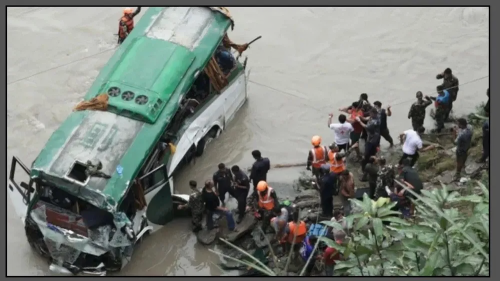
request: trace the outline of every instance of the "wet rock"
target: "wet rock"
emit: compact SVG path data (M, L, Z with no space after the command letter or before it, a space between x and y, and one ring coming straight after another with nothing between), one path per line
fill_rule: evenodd
M484 169L483 168L483 164L476 163L475 161L471 161L466 165L465 169L465 173L468 175L478 174L480 170Z
M301 192L299 195L297 195L294 201L295 202L303 201L306 200L317 199L319 196L319 194L317 190L314 190L311 189L302 191Z
M303 201L299 201L295 203L295 204L298 209L309 208L316 208L320 206L320 201L319 197L316 199L308 199Z
M236 231L228 233L226 237L227 240L232 243L243 237L245 235L250 232L255 228L256 222L255 218L251 214L247 213L241 223L236 225Z
M209 245L213 243L218 237L218 229L216 228L209 230L205 228L206 229L203 229L197 233L197 241L204 245Z
M256 247L261 248L268 247L269 245L268 241L272 241L275 235L273 234L267 234L264 236L263 236L261 231L257 228L256 228L252 231L251 235Z

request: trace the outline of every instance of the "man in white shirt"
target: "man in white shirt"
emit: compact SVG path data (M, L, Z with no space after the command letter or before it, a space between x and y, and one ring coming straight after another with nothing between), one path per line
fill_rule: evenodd
M411 158L410 166L413 167L418 159L419 157L419 151L424 152L433 146L426 147L428 148L423 149L423 144L421 136L425 131L425 127L421 127L416 131L411 129L404 132L400 135L400 141L404 143L402 148L403 152L403 155L400 160L398 164L402 165L404 159Z
M333 114L329 115L328 123L328 127L334 131L335 137L335 142L337 145L340 151L344 150L346 153L349 149L350 133L354 131L354 129L352 125L348 122L347 123L347 118L344 114L340 114L338 118L338 119L340 123L337 123L333 124L332 122Z

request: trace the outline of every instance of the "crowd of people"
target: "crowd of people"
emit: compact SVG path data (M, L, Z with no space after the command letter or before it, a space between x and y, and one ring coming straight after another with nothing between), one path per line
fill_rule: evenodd
M353 102L349 107L338 109L343 113L338 116L338 122L333 122L333 114L329 114L328 127L334 131L335 141L327 146L323 145L321 136L313 136L311 140L312 147L308 154L306 169L310 171L316 180L321 199L322 216L338 220L351 213L351 199L356 197L355 175L347 168L347 157L354 151L355 162L359 162L362 175L359 182L368 183L368 196L375 200L381 197L386 197L398 203L395 208L400 211L403 217L410 217L413 212L411 200L412 196L403 185L418 194L423 187L423 183L414 167L419 158L418 154L434 148L430 146L424 147L421 136L427 131L423 126L426 114L426 108L434 102L436 109L435 117L437 126L433 132L439 133L443 130L458 93L458 80L449 68L436 77L444 82L437 87L437 97L424 96L420 91L415 94L417 99L411 106L407 116L411 120L412 128L399 135L399 139L402 144L402 155L397 165L389 165L384 157L379 156L381 138L385 139L392 148L394 141L387 124L388 117L392 116L391 107L383 108L380 100L370 104L367 93L361 94L358 101ZM206 210L206 225L209 230L215 227L214 216L226 216L229 230L233 231L249 211L256 219L261 221L262 230L266 233L275 233L275 239L281 243L286 251L299 248L304 261L314 254L314 261L310 263L306 271L309 275L316 259L323 259L327 267L325 274L333 275L333 266L340 257L333 248L326 248L323 256L312 252L316 237L307 236L308 230L304 221L300 220L298 212L287 200L280 203L277 193L267 182L267 174L270 169L270 160L262 156L259 150L255 150L251 153L255 160L249 176L236 165L228 169L222 162L211 179L206 181L202 190L198 190L196 182L190 181L192 192L189 203L192 213L193 231L199 231L202 226L202 216ZM458 180L466 162L472 138L472 129L465 118L459 118L454 129L455 136L457 169L455 175ZM489 156L489 120L483 127L483 156L476 162L485 162ZM225 206L227 193L238 201L237 220ZM333 197L338 196L343 204L339 210L334 210ZM337 233L331 238L340 242L345 236L345 232ZM485 109L489 116L489 99ZM359 147L362 140L364 144L363 152ZM249 195L251 183L254 191ZM186 208L187 204L178 208ZM487 94L489 98L489 88Z

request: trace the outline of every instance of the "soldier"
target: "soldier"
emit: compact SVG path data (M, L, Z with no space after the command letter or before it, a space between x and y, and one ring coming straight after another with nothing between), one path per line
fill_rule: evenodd
M202 221L204 209L204 204L202 198L202 193L197 188L197 182L192 179L189 183L191 189L193 193L190 195L188 204L180 205L178 207L179 210L184 209L189 207L191 211L192 216L192 220L193 232L197 232L202 229Z
M439 134L444 127L444 123L446 115L449 109L450 94L442 85L438 85L437 88L438 96L436 97L432 97L426 96L424 97L428 100L434 100L436 103L436 108L435 119L437 123L437 127L436 132Z
M452 70L450 68L446 68L444 72L437 75L435 79L443 79L443 83L442 84L443 88L449 91L450 95L448 111L445 112L444 120L448 120L448 118L453 106L453 103L456 99L458 94L459 88L459 82L457 78L452 74Z
M388 197L388 195L385 189L386 185L387 186L391 189L392 188L394 183L393 181L395 177L395 173L394 169L392 165L386 165L386 159L382 158L378 159L379 169L377 180L377 184L375 192L374 200L378 200L378 198L383 197Z
M426 113L426 108L433 102L430 100L423 100L423 95L421 91L418 91L416 94L417 101L411 105L408 115L408 119L411 119L412 123L413 130L417 131L419 129L418 128L422 127L425 119Z

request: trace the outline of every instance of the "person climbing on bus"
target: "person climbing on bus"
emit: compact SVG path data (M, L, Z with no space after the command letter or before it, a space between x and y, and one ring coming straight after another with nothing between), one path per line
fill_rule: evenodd
M318 179L319 174L319 170L321 166L321 165L326 164L327 159L328 155L328 150L325 146L321 146L321 141L322 141L321 137L316 135L312 137L311 143L313 147L309 152L308 154L307 165L306 169L310 171L311 171L311 165L312 167L312 173L315 178Z
M118 44L122 44L123 42L132 31L134 28L134 17L140 13L141 9L140 5L134 12L132 8L125 8L123 11L123 15L120 20L119 24L118 39Z
M265 233L270 224L270 219L272 218L273 212L274 207L278 205L279 203L276 193L272 187L268 186L267 182L261 180L257 185L256 189L253 193L248 199L246 211L253 210L257 213L255 214L262 219L262 229Z
M188 203L183 205L179 205L178 208L180 210L188 208L188 206L191 211L192 219L193 232L197 232L202 229L202 222L203 214L205 209L203 199L202 193L197 187L197 181L191 180L189 184L192 194L190 195Z

